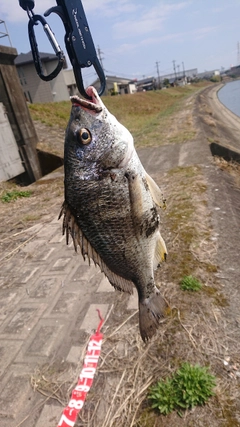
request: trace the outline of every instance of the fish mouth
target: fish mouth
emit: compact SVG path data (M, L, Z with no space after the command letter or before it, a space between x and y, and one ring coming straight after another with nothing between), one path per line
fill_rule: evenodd
M86 89L86 93L92 98L92 102L81 98L76 95L70 97L72 104L77 107L77 106L83 108L83 109L93 111L97 113L101 112L103 108L102 109L101 101L98 94L96 90L93 86L90 86Z

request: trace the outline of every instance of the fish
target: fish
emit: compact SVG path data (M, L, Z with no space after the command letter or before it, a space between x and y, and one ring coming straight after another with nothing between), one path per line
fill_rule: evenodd
M68 245L71 235L76 252L80 248L83 257L99 266L115 289L133 294L134 286L137 290L139 303L139 324L140 334L144 342L153 337L159 326L160 320L165 314L167 307L167 303L156 286L154 278L154 272L166 258L167 252L165 243L160 233L160 224L159 207L164 208L165 202L161 190L152 178L147 174L136 152L132 135L107 109L94 87L90 86L86 90L92 101L82 99L76 95L71 97L72 107L69 121L66 131L64 149L64 191L65 199L59 217L63 217L63 234L66 233L66 241Z

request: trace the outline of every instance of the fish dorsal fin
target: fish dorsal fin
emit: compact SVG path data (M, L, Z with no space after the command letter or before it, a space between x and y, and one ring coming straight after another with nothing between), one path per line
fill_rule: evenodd
M66 234L66 243L69 244L69 234L72 238L75 250L77 253L77 246L79 246L81 250L82 255L85 261L87 255L90 265L90 259L92 259L95 264L99 266L101 270L107 277L109 281L117 290L126 292L132 295L134 286L133 282L125 279L111 271L87 239L78 225L75 218L66 202L64 202L61 211L59 215L59 220L63 216L63 229L62 227L63 234Z
M160 189L154 180L145 172L146 174L146 178L149 188L151 194L153 199L156 204L157 205L162 208L166 208L166 202Z
M155 249L154 260L153 265L154 269L157 269L160 263L164 261L166 261L167 253L167 251L165 243L160 233L161 232L158 232L156 238L156 244Z

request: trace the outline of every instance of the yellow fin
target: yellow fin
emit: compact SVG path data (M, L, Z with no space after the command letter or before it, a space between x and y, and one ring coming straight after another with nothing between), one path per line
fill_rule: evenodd
M158 232L157 237L155 249L154 260L153 266L155 270L158 267L161 262L166 261L167 253L167 251L165 243L160 233L161 232Z
M156 204L157 205L162 208L166 208L166 202L160 189L154 180L146 173L146 178L149 188L151 194L153 199Z

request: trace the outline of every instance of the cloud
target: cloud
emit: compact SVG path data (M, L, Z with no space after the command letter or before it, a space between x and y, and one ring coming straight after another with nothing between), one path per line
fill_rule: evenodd
M89 13L98 15L100 19L100 11L102 16L119 16L124 13L131 13L135 12L138 8L137 4L132 0L118 0L117 4L115 0L98 0L96 3L96 0L83 0L82 2L87 18ZM1 0L0 5L0 18L7 22L23 22L28 20L26 13L19 5L17 0ZM35 2L34 13L43 15L46 10L57 5L53 0L39 0Z
M114 24L113 29L115 33L115 37L120 39L138 36L153 32L159 31L163 28L163 24L170 15L186 7L190 2L181 2L176 4L160 4L151 8L139 8L139 15L134 14L131 18L125 20Z
M26 12L20 7L18 1L16 0L2 0L0 3L0 15L1 19L7 22L14 22L14 23L27 21L28 19ZM54 5L52 0L42 0L35 3L35 5L34 12L42 14L48 9Z
M195 30L191 33L195 40L196 39L201 39L207 36L211 33L215 32L218 28L218 26L210 26L201 28Z
M138 51L144 47L155 45L159 45L164 42L171 41L183 42L186 40L190 40L199 39L203 38L207 36L211 33L216 31L218 27L204 27L192 31L173 33L165 34L160 36L144 38L140 39L135 43L124 43L118 46L112 53L116 53L120 55L125 54L130 52L134 52Z
M132 13L139 9L138 3L133 0L118 0L116 3L116 0L98 0L96 3L96 0L89 0L83 3L86 13L88 12L95 13L99 15L99 10L101 13L101 15L107 17L122 16L123 13Z

